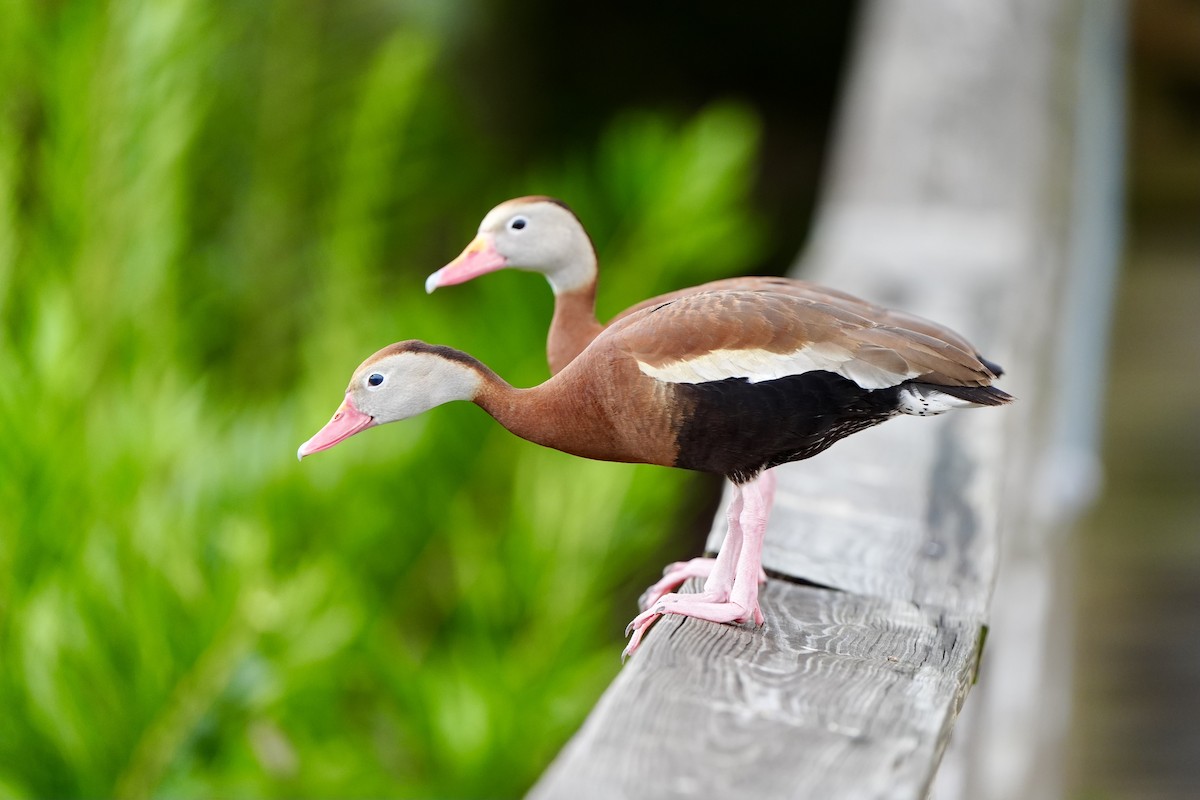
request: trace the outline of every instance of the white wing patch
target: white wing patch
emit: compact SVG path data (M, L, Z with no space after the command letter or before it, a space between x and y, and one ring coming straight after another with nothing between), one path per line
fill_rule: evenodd
M699 383L734 378L746 378L751 384L819 370L833 372L849 379L865 389L878 389L893 386L919 374L910 370L903 373L881 367L855 357L849 349L834 343L824 342L811 344L790 353L778 353L757 349L717 350L695 357L660 366L654 366L638 361L639 368L644 374L661 381L673 383Z

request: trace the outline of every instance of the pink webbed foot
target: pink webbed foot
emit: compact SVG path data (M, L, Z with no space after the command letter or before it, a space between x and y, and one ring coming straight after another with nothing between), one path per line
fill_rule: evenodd
M662 578L643 592L638 601L639 609L644 611L656 605L664 596L676 590L689 579L694 578L707 580L712 572L716 562L715 558L698 557L687 561L673 562L664 568ZM760 568L758 581L760 585L765 584L768 578L765 572Z
M626 628L626 635L631 638L622 654L623 660L635 652L647 630L664 614L678 614L717 623L742 623L753 617L755 625L762 626L765 620L756 597L752 602L750 608L711 592L703 592L696 594L682 594L670 593L663 595L655 605L636 616Z
M721 593L702 592L694 594L684 594L670 593L663 596L655 606L639 614L630 624L630 628L637 627L643 618L649 619L664 614L677 614L705 620L716 623L743 623L752 618L757 626L763 625L765 620L756 597L749 604L736 602Z

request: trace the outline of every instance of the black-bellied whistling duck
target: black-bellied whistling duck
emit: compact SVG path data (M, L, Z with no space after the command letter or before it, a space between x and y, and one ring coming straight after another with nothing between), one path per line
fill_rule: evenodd
M513 268L543 273L555 294L555 307L547 339L547 353L551 374L559 372L590 344L605 327L596 318L595 301L598 270L596 250L582 223L564 202L545 196L529 196L503 202L485 215L475 238L457 258L427 278L426 290L457 284L500 269ZM1002 372L998 366L982 358L966 340L947 328L917 316L880 306L839 291L804 281L773 277L741 277L719 280L655 297L637 304L618 314L609 325L634 313L680 297L706 291L770 291L799 297L847 311L872 322L923 334L974 356L996 376ZM706 578L713 565L713 559L698 558L669 565L662 579L644 593L641 602L644 609L691 577ZM767 491L766 500L769 509L773 495Z
M429 293L440 287L459 284L500 269L511 268L543 273L555 295L554 313L547 337L547 354L551 374L559 372L606 327L597 320L595 309L598 262L594 245L582 224L571 209L559 199L543 196L528 196L505 201L487 212L474 239L457 258L428 277L424 286ZM706 291L769 291L793 295L843 308L868 319L932 336L974 354L997 375L1002 371L995 365L982 359L965 339L949 329L918 316L880 306L840 291L802 280L761 276L722 279L651 298L621 311L609 324L637 311L686 295Z
M326 449L369 427L412 417L451 400L471 400L517 436L576 455L606 461L648 463L722 474L734 483L727 536L700 594L662 594L630 624L631 639L624 653L633 653L651 622L669 612L724 623L763 619L758 602L762 544L773 482L770 467L816 455L839 439L899 414L932 415L957 407L1002 405L1012 398L991 385L996 374L969 352L944 339L881 323L842 308L803 297L770 292L722 291L686 295L631 314L608 327L577 357L548 381L529 389L513 388L475 358L447 347L407 340L380 350L357 368L335 417L297 451L300 457Z

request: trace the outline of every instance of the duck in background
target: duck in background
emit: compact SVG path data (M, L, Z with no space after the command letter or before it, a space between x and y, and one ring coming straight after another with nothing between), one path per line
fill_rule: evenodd
M428 277L424 285L428 294L441 287L464 283L485 274L507 268L541 273L548 281L555 297L554 311L547 337L547 356L551 374L559 372L606 327L596 318L595 305L598 277L598 258L592 240L573 211L563 201L547 196L527 196L503 202L487 213L480 225L476 236L458 257ZM884 307L831 288L801 280L766 276L720 279L644 300L617 314L609 325L635 312L689 294L707 291L768 291L798 296L846 309L864 317L946 341L981 358L964 338L947 328L915 315ZM998 376L1002 372L997 365L983 361Z

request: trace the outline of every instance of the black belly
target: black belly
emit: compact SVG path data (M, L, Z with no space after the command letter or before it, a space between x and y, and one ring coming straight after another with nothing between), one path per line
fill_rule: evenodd
M696 384L677 384L675 388L685 413L676 436L678 451L675 467L724 474L737 483L748 481L764 469L813 456L847 435L874 425L898 413L898 387L868 390L833 372L817 371L752 384L742 377Z

